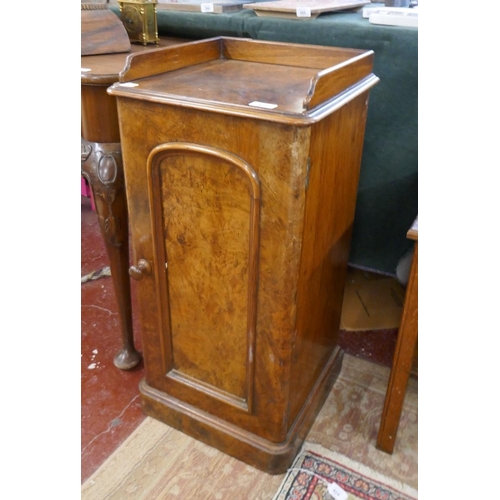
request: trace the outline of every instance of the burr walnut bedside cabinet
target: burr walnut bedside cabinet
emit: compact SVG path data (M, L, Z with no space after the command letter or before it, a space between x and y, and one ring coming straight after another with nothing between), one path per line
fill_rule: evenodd
M287 469L304 440L341 367L343 354L337 342L362 152L369 91L379 80L372 72L374 52L360 50L216 37L131 56L120 80L107 90L117 100L134 263L129 272L138 282L139 318L142 326L145 373L140 389L144 412L269 474L282 473Z

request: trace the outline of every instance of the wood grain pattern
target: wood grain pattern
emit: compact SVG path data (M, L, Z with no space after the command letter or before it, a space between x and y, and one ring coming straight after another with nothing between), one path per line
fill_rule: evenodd
M256 304L260 186L257 175L249 165L236 156L221 150L184 143L172 143L159 146L152 151L148 160L148 176L151 180L149 191L155 219L154 240L163 243L156 248L157 275L163 275L166 282L166 289L161 294L169 299L162 307L170 312L165 328L168 332L171 347L166 372L175 371L174 377L196 387L251 411L251 397L253 392ZM207 321L207 317L217 317L216 326ZM226 362L214 365L213 359L222 358ZM196 351L191 350L193 345L200 346Z
M169 47L168 50L163 49L150 51L146 53L134 54L128 59L125 67L119 76L119 81L122 82L134 80L161 74L165 72L173 71L219 58L221 41L219 38L213 39L191 42L174 47Z
M133 89L142 94L158 97L183 95L182 100L203 105L210 103L216 106L226 105L231 107L240 106L248 108L250 103L257 101L275 105L280 113L301 114L303 109L302 105L303 97L308 92L309 82L316 74L316 70L308 68L294 68L294 72L290 76L290 67L279 65L271 65L263 63L221 59L217 59L205 63L187 67L174 72L167 79L159 81L154 78L146 78L139 81L139 86ZM265 80L257 80L253 86L247 86L249 71L255 74L265 71L269 77ZM193 86L192 81L203 81L203 85Z
M81 56L87 55L110 54L124 52L129 52L131 46L129 38L125 28L116 14L110 10L106 9L100 10L81 10Z
M343 49L332 47L326 47L314 45L294 44L294 49L291 53L289 45L278 42L244 39L238 39L225 36L222 40L222 56L227 59L251 62L256 62L268 64L278 64L284 66L289 66L303 68L312 68L322 70L328 67L335 66L361 54L366 52L358 49Z
M355 49L317 46L313 45L295 44L293 53L289 49L289 44L279 42L263 41L242 38L224 37L215 37L197 41L188 42L177 50L156 51L149 53L146 57L143 53L131 56L120 76L120 81L124 82L152 76L220 58L242 61L306 68L323 69L343 63L354 57L364 54L366 51Z
M370 51L330 68L319 72L313 79L303 106L306 109L311 109L321 104L330 99L334 96L348 89L370 75L372 70L374 53Z

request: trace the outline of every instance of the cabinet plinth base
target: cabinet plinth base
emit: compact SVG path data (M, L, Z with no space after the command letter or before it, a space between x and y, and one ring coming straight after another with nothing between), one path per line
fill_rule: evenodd
M272 442L171 396L148 385L144 379L139 383L143 411L148 415L184 433L258 469L270 474L280 474L286 472L303 443L316 417L324 403L341 369L343 356L343 352L338 346L334 351L326 366L284 441L279 443Z

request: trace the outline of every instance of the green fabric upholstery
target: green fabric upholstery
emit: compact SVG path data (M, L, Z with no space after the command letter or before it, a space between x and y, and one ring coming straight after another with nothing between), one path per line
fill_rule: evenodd
M418 28L413 28L373 25L358 12L322 14L316 19L308 21L257 16L251 9L231 14L212 14L164 11L158 11L158 30L160 35L196 39L218 36L250 37L254 39L366 49L372 49L375 54L374 72L381 80L371 91L361 172L350 256L351 265L394 275L399 258L413 245L405 236L418 212Z

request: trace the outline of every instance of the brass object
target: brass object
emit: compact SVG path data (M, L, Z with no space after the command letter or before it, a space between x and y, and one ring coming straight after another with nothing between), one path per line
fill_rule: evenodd
M151 43L158 43L159 39L157 25L157 0L126 0L124 1L119 1L120 13L120 18L126 29L131 42L138 42L144 45Z

